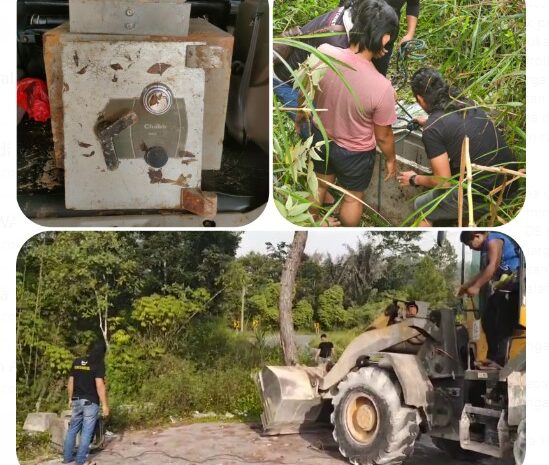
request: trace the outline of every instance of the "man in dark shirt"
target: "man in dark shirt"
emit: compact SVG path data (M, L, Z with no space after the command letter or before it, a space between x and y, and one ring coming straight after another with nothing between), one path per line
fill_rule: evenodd
M331 359L335 354L334 346L333 343L327 340L327 335L322 333L321 337L321 341L316 351L315 359L319 365L325 365L333 360Z
M458 221L458 187L454 184L450 191L445 192L444 181L458 175L460 171L462 146L465 136L469 136L469 150L471 163L485 166L503 166L516 171L516 159L499 131L484 111L449 87L439 73L431 68L422 68L414 74L411 84L416 99L422 108L429 114L428 118L417 118L418 123L424 127L422 139L434 175L419 175L413 171L402 172L396 179L403 185L421 186L433 189L417 197L414 206L415 210L422 210L422 221L419 226L429 227L436 221ZM503 183L503 175L478 172L473 178L475 216L486 214L482 195L487 195ZM516 183L512 183L505 191L505 198L509 198L516 194ZM448 194L438 203L439 197Z
M70 463L75 461L77 465L91 464L86 459L89 451L89 447L93 437L97 420L99 416L99 409L101 404L103 416L108 416L110 412L108 405L104 380L105 372L104 358L106 350L105 342L101 340L91 346L87 357L79 358L74 360L68 383L69 406L72 410L72 414L64 444L64 458L63 463ZM75 456L74 452L76 438L80 432L80 442Z
M352 12L353 6L365 0L343 0L340 7L315 18L301 28L301 35L313 34L318 31L341 28L341 34L328 37L321 37L302 40L306 43L316 48L326 43L339 48L345 49L349 47L349 34L352 27ZM274 63L274 69L273 90L283 105L289 108L298 108L298 90L293 88L289 82L292 78L291 73L284 63ZM408 29L405 36L401 39L400 44L413 38L415 34L419 12L419 0L387 0L388 4L393 8L399 17L404 3L408 4L406 10ZM391 40L385 47L385 51L371 61L382 75L387 74L389 64L395 40ZM293 48L285 60L292 70L296 70L302 62L306 60L309 54L305 49ZM291 118L295 119L295 113L290 113ZM395 38L399 36L397 31Z
M486 264L481 271L461 286L458 295L475 297L485 285L492 281L492 291L487 301L486 307L481 316L481 323L486 336L488 347L487 360L477 362L480 368L486 369L501 368L506 362L508 342L516 327L519 319L520 303L519 275L521 267L522 258L519 245L510 237L498 232L474 231L463 231L460 236L460 241L473 250L483 252L487 257Z

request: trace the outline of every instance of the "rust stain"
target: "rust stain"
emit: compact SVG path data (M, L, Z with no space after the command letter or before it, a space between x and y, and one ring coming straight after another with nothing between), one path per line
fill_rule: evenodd
M180 162L183 164L187 166L192 163L198 161L195 159L184 159Z
M188 178L184 175L183 174L179 176L177 180L172 183L174 184L181 187L188 187Z
M73 59L76 67L77 66L78 68L79 64L79 57L77 52L76 50L73 56Z
M142 151L146 152L148 149L148 148L145 142L143 141L142 141L139 146Z
M152 74L158 74L161 76L165 71L171 67L172 67L172 65L164 63L157 63L153 65L147 70L147 73Z
M115 75L117 74L115 74L112 79L112 82L117 82L118 80L117 76Z
M63 84L63 92L65 92L69 91L69 86L65 81Z
M118 63L113 63L115 64L111 64L110 66L113 70L117 71L119 70L123 70L123 67Z
M92 152L88 154L84 153L81 155L85 157L90 157L94 155L95 153L95 151L92 151Z
M179 152L179 156L185 158L196 158L196 155L188 151L182 150L180 151Z
M161 169L156 170L152 168L151 167L148 171L149 178L151 184L160 183L161 183L163 178Z
M92 144L84 143L86 142L80 142L79 140L78 145L83 148L87 148L91 147Z
M88 66L87 64L86 66L85 66L76 73L82 75L86 73Z
M187 176L181 175L175 180L164 178L161 169L155 170L157 169L150 168L148 172L149 178L151 184L159 184L157 183L166 184L173 184L182 187L188 187L188 181L192 175Z

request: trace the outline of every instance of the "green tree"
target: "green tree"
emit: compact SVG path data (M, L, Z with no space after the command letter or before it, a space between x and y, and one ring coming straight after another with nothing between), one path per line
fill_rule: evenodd
M139 298L134 302L131 316L145 333L148 339L170 350L177 345L177 341L181 333L196 315L205 311L210 297L209 291L202 288L194 289L186 288L180 290L177 295L160 295L156 294Z
M319 297L319 303L318 318L323 328L328 330L342 327L347 323L349 316L343 305L344 297L344 291L342 287L338 285L335 285L323 292Z
M336 267L337 276L335 282L343 288L346 302L349 305L361 305L368 301L371 294L376 288L376 283L384 274L386 266L381 249L375 246L370 242L364 242L359 240L357 246L353 247L346 245L347 250L347 254L338 261Z
M411 284L408 289L408 298L411 300L421 300L430 302L432 307L443 306L447 304L448 298L448 290L447 283L443 275L437 267L434 261L431 257L425 256L416 267Z
M245 324L245 315L246 295L251 284L251 277L240 260L235 260L228 265L226 271L221 277L221 284L223 291L222 305L225 313L233 320L239 320L240 324L240 331L243 332Z
M278 323L279 313L278 304L280 292L280 283L269 283L258 292L250 297L247 302L248 314L251 318L259 318L262 326L273 327L277 327Z
M312 327L313 315L313 308L310 302L305 299L301 299L303 300L298 301L293 310L293 318L294 326L301 329L309 329Z
M109 318L116 315L120 307L128 305L129 301L140 289L142 281L135 255L135 244L130 235L116 232L106 232L99 234L92 232L63 232L55 234L51 244L45 244L37 248L43 259L44 277L42 305L54 311L73 317L81 317L91 322L95 320L94 326L99 328L106 342L108 343L109 330Z
M204 287L213 295L216 291L216 287L220 277L225 270L229 263L233 261L241 239L241 232L180 232L176 234L169 232L144 232L138 233L139 257L146 279L145 291L149 293L160 292L163 286L175 283L179 283L192 287Z

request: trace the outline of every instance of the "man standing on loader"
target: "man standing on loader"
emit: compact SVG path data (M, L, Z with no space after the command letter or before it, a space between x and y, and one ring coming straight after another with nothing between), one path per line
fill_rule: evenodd
M110 412L107 400L106 388L104 383L105 371L104 357L106 350L105 342L101 340L92 344L87 357L79 358L74 360L68 383L69 404L72 411L69 427L65 440L63 453L64 457L63 463L70 463L75 461L77 465L88 465L92 463L86 460L94 434L97 421L99 417L99 410L101 404L103 417L107 417ZM80 432L80 439L76 457L74 453L76 438Z
M488 300L486 308L481 317L483 329L486 335L488 347L487 360L480 368L499 368L505 364L508 340L517 324L520 306L519 283L519 271L521 264L521 258L519 246L509 237L501 233L491 232L463 231L460 236L460 241L475 251L482 251L486 253L487 259L487 265L476 275L461 286L458 295L477 296L484 285L492 280L492 292Z

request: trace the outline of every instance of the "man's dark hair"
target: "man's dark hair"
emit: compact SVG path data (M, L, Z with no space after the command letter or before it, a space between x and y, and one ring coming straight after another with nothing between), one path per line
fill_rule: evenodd
M91 365L96 365L104 362L105 353L107 348L104 339L98 339L90 344L88 351L88 360Z
M483 231L462 231L460 235L460 240L462 243L467 245L473 239L475 235L480 234L484 234L487 232Z
M449 86L439 72L432 68L425 67L418 70L413 76L411 80L411 87L415 96L419 95L424 99L428 107L428 112L432 113L436 111L449 112L458 111L474 105L472 101L463 97L458 89Z
M367 49L375 54L383 50L383 36L389 33L391 40L395 40L399 22L397 15L393 8L388 5L385 0L363 0L359 2L355 1L352 5L352 16L353 26L349 34L349 40L350 44L358 46L359 53Z
M322 333L320 337L323 338L327 337L327 336L324 332L323 335Z

